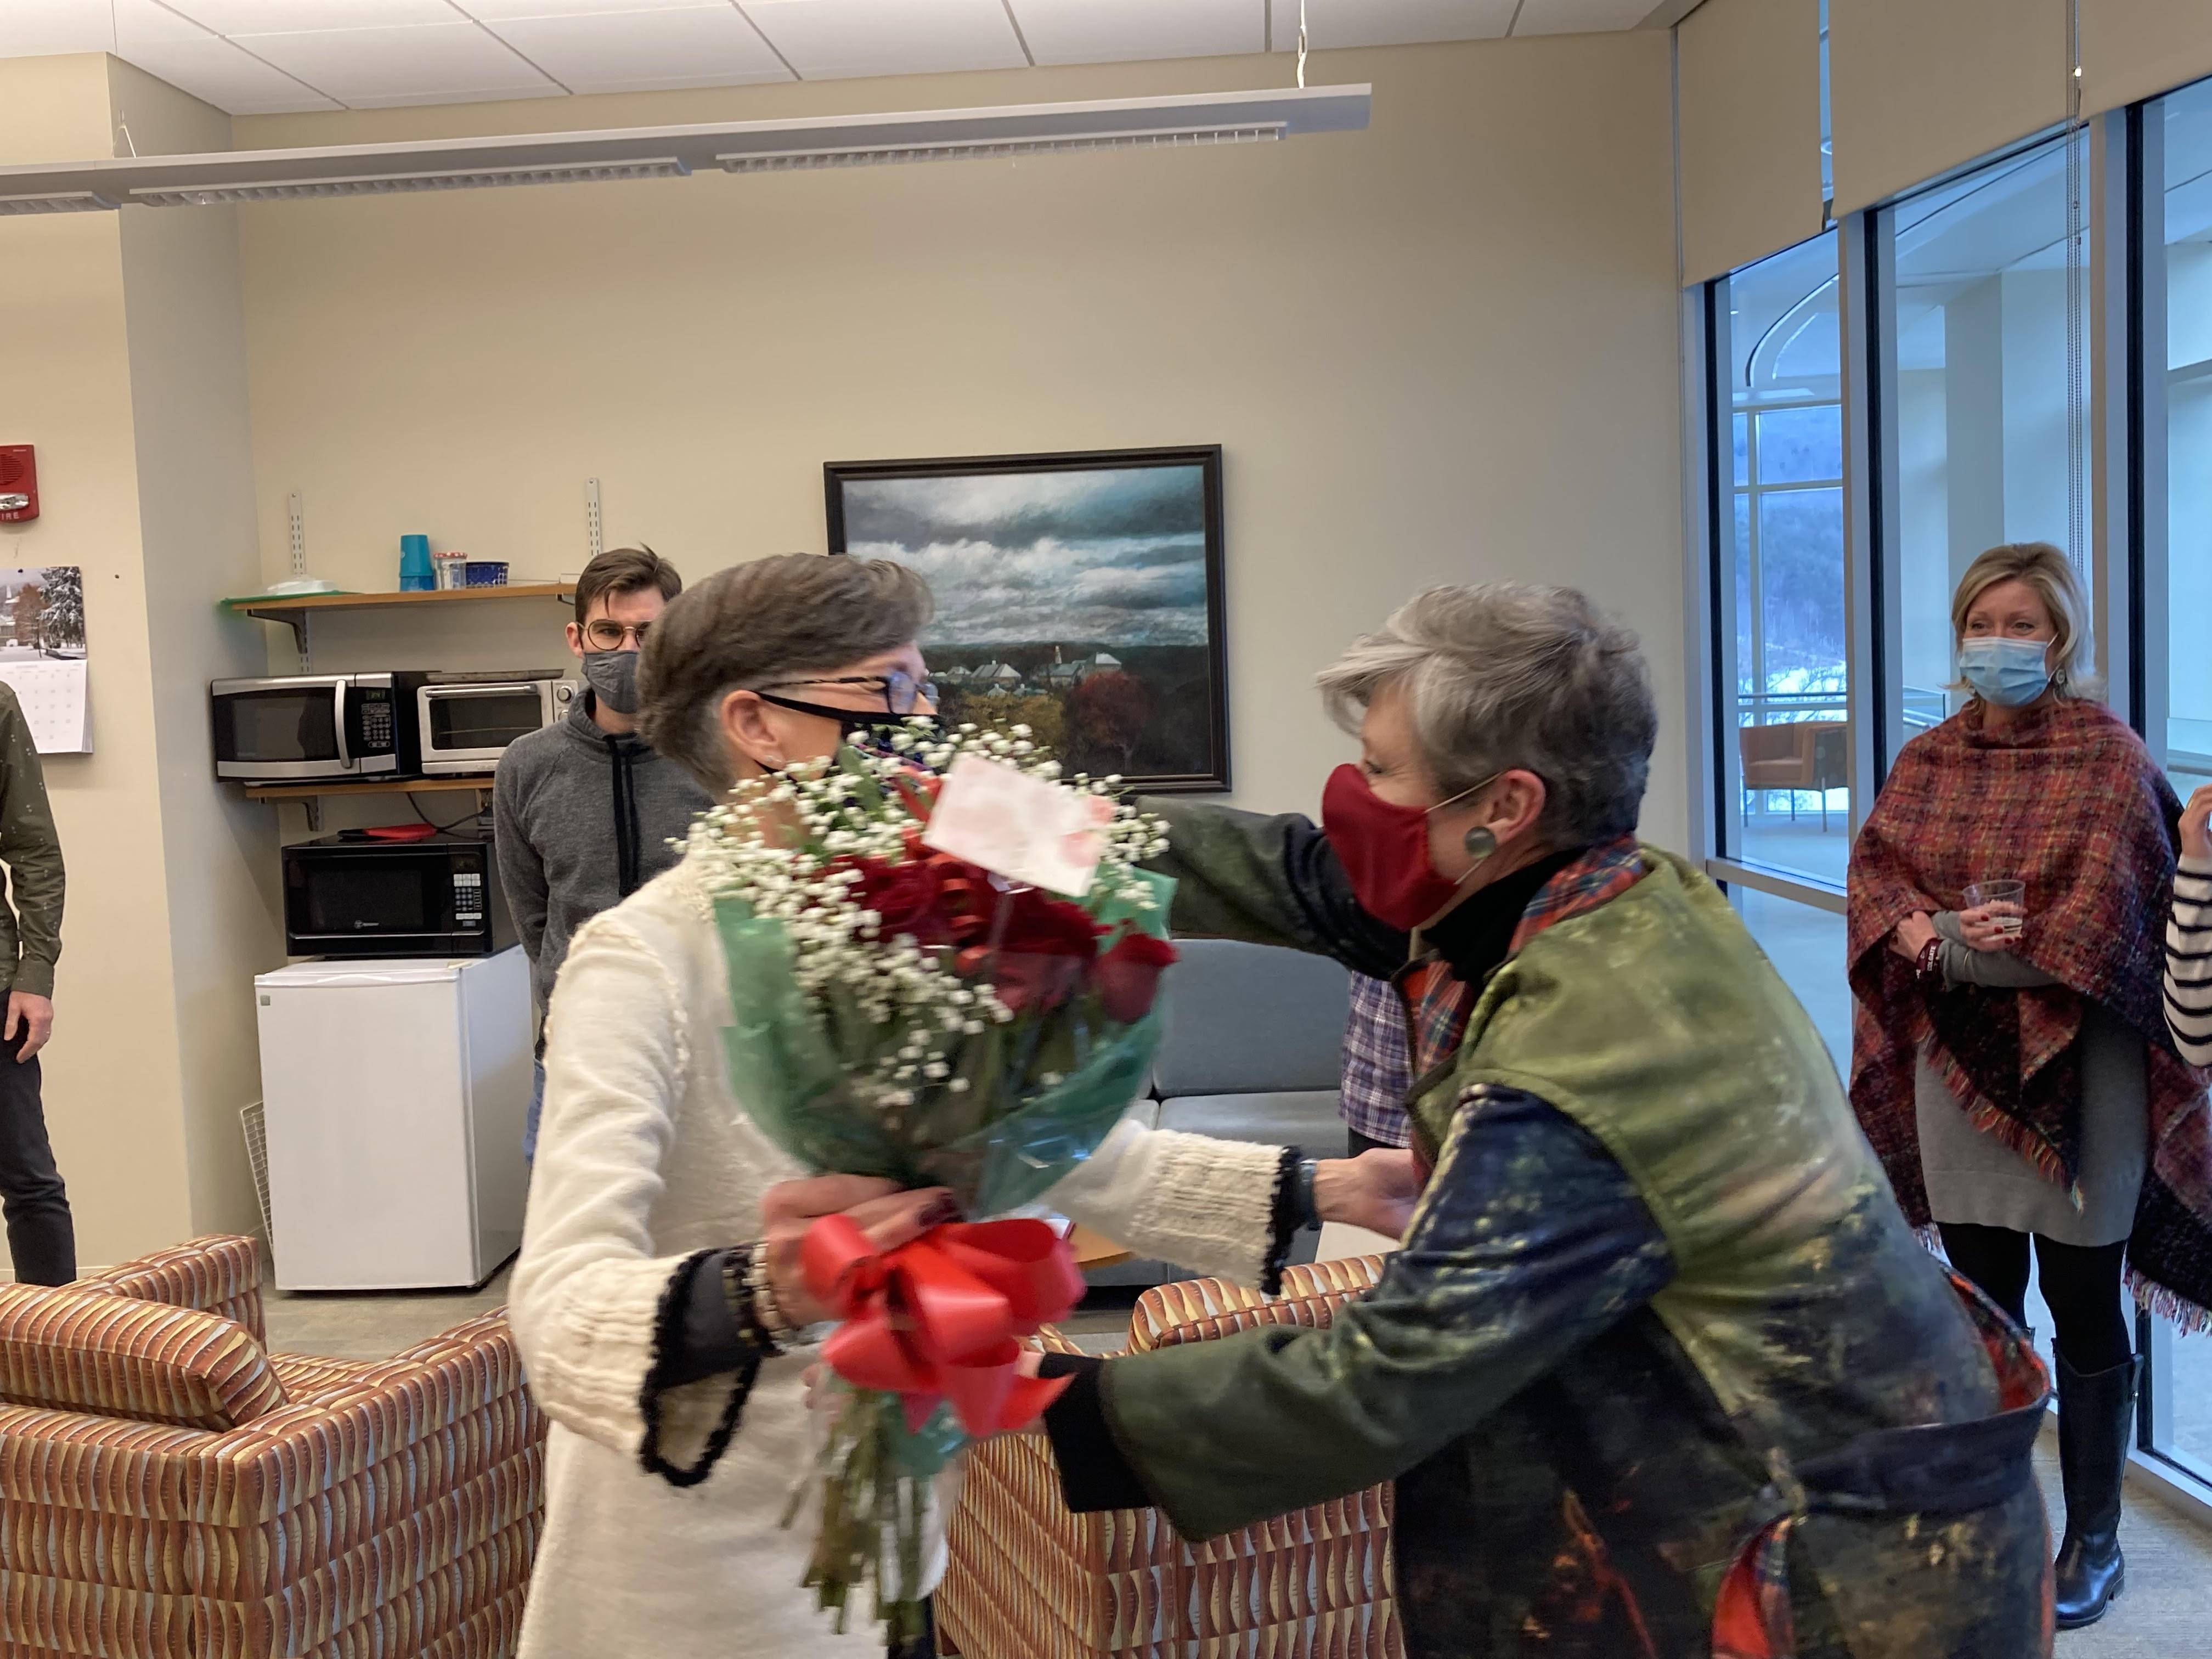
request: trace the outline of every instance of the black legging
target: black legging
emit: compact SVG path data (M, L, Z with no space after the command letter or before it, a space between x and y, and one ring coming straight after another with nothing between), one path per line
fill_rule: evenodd
M2075 1371L2087 1376L2124 1364L2132 1353L2129 1323L2122 1308L2121 1277L2126 1241L2100 1247L2080 1247L2033 1235L2039 1288L2053 1317L2055 1344ZM2018 1323L2025 1325L2025 1301L2030 1267L2030 1234L1982 1224L1942 1224L1941 1232L1946 1252L1954 1267L1997 1303Z

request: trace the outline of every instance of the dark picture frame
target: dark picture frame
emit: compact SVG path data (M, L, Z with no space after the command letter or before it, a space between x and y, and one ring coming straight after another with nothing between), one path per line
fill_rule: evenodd
M992 725L1028 722L1074 772L1115 773L1147 793L1221 792L1231 787L1226 675L1222 447L1218 445L824 464L828 551L890 557L922 571L939 594L939 617L922 641L950 718Z

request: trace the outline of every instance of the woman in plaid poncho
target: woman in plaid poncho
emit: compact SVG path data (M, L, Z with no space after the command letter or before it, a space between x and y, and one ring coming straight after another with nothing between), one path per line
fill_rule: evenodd
M2083 692L2077 661L2087 610L2070 563L2057 548L2040 543L1995 547L1972 563L1959 586L1952 613L1961 674L1975 694L1963 711L1902 751L1853 851L1850 898L1851 979L1857 1000L1852 1101L1911 1219L1938 1228L1950 1261L2023 1323L2032 1242L2056 1328L2067 1530L2057 1565L2057 1622L2063 1629L2099 1619L2124 1577L2117 1538L2120 1486L2139 1374L2121 1301L2123 1261L2145 1302L2192 1324L2212 1301L2212 1196L2201 1080L2172 1054L2160 1010L2159 927L2172 874L2176 799L2134 732ZM2022 902L1972 903L1968 886L1996 878L2025 883Z

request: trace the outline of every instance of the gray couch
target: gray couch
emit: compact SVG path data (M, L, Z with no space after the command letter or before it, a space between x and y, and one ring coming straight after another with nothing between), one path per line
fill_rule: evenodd
M1350 1009L1346 971L1325 958L1287 950L1214 939L1177 940L1181 958L1164 977L1166 1027L1155 1062L1152 1090L1132 1113L1150 1125L1241 1140L1298 1146L1310 1158L1342 1157L1346 1136L1337 1109L1341 1044ZM1091 1273L1093 1285L1148 1285L1185 1276L1180 1269L1156 1261L1133 1261ZM1296 1242L1290 1260L1310 1261L1319 1236L1310 1231Z

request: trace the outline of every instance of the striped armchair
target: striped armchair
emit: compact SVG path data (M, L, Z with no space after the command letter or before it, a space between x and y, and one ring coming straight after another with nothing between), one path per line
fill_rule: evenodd
M543 1509L543 1419L529 1399L502 1313L475 1319L383 1363L268 1354L264 1349L257 1247L249 1238L203 1238L64 1288L0 1285L0 1654L6 1659L274 1659L275 1656L489 1659L513 1652Z
M1330 1659L1403 1659L1390 1571L1391 1489L1386 1485L1192 1546L1155 1510L1073 1515L1062 1504L1051 1448L1040 1432L1004 1436L977 1448L970 1458L963 1498L948 1527L949 1566L935 1598L941 1647L972 1659L1231 1659L1231 1656L1328 1656ZM1290 1267L1274 1301L1214 1279L1186 1280L1146 1290L1133 1313L1127 1351L1136 1352L1272 1324L1326 1325L1338 1304L1374 1284L1383 1258L1372 1255ZM1047 1347L1076 1351L1058 1332L1046 1332Z

